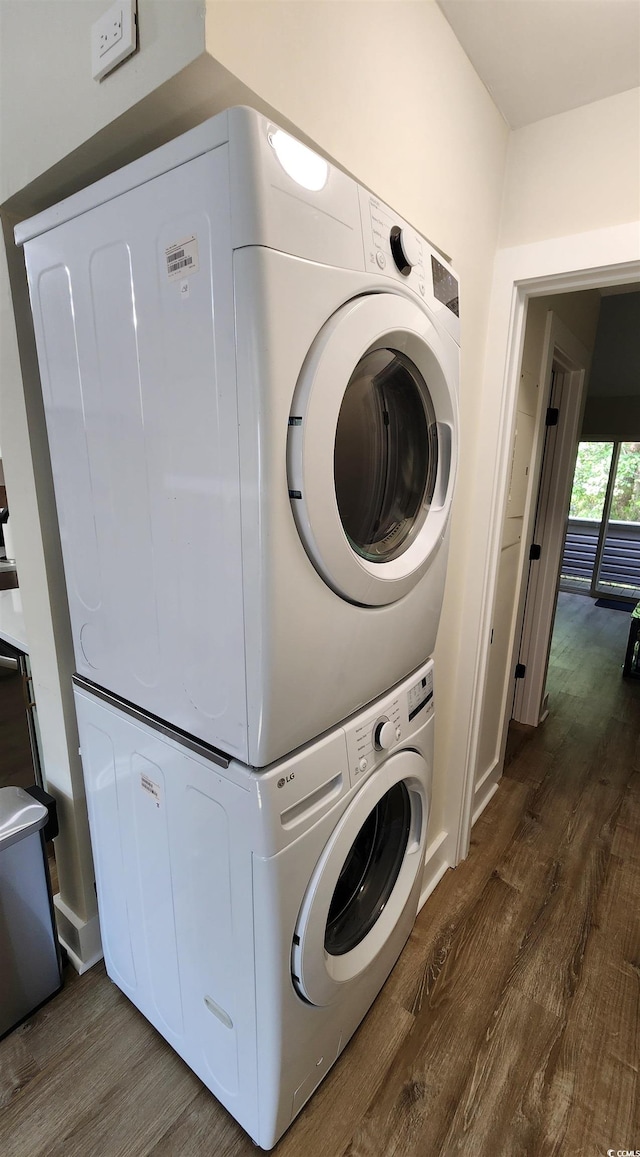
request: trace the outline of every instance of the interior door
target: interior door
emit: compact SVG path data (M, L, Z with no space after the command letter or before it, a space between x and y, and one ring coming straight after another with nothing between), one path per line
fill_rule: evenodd
M562 482L558 468L564 443L571 440L572 432L566 399L569 389L569 374L557 364L553 365L536 510L526 583L525 604L516 671L514 676L512 718L535 726L539 721L557 599L557 570L562 548L562 537L565 518L564 506L558 500L558 484ZM551 555L550 564L541 570L540 561L544 550L546 562Z
M442 541L450 509L457 462L457 407L451 347L447 347L424 309L408 299L388 292L357 297L337 312L319 334L307 358L296 389L289 421L288 465L289 491L296 523L307 553L324 580L341 596L356 603L375 606L392 603L408 592L426 571Z
M364 784L337 825L313 873L297 922L292 951L292 974L298 991L310 1002L320 1006L331 1004L342 988L369 967L392 934L403 913L423 868L428 815L425 760L415 751L404 750L391 757Z

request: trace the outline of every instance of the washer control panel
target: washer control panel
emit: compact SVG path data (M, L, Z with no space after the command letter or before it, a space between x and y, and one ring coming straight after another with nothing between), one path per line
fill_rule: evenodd
M347 746L350 776L352 785L373 771L386 757L400 746L409 746L412 733L418 730L434 712L433 677L433 663L431 660L415 673L373 704L368 711L358 713L352 720L344 724Z

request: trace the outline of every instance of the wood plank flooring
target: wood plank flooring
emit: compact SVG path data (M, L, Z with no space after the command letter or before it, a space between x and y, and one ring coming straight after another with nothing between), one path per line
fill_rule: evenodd
M330 1074L276 1149L278 1157L507 1157L601 1157L607 1150L640 1147L638 1052L640 1018L640 684L620 677L629 620L622 612L598 608L584 596L562 594L554 638L549 679L550 715L539 729L512 726L504 777L496 794L474 829L470 856L457 870L448 872L424 908L402 956L372 1010ZM245 1157L256 1148L202 1085L97 967L81 978L70 972L63 993L0 1044L0 1152L6 1157Z

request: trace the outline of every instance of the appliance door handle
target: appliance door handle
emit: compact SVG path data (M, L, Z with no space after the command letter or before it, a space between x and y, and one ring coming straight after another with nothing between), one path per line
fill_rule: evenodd
M452 461L452 426L446 422L438 422L439 447L441 460L438 472L438 482L437 491L433 499L433 508L440 509L445 505L449 485Z
M19 669L19 664L17 659L0 653L0 668L4 668L16 671Z

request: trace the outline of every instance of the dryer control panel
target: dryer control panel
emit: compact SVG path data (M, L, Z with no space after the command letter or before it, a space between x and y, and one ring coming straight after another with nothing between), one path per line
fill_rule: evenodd
M433 715L434 709L433 678L433 661L431 660L390 692L375 702L368 711L359 713L352 721L344 724L348 756L350 777L352 785L367 775L393 751L400 746L410 746L411 735L422 727L425 721Z
M424 250L426 246L419 234L403 221L379 199L369 193L367 200L362 197L363 226L365 237L365 262L377 272L384 272L394 276L401 275L398 279L406 282L424 298L426 294Z
M419 297L456 341L460 342L460 331L457 276L443 255L392 209L368 191L360 187L359 191L365 265L366 269L405 285Z

